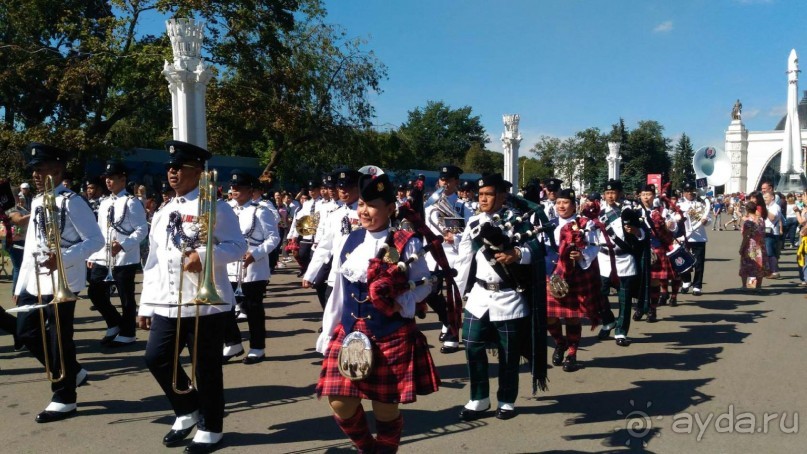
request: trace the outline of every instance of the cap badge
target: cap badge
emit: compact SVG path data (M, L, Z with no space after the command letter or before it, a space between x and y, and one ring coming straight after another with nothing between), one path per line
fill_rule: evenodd
M172 144L170 147L169 145L169 154L174 154L175 152L175 148Z
M345 172L341 172L339 178L343 178L342 179L346 178L346 174Z
M238 179L238 177L235 173L233 176L232 174L232 179L233 181L237 181Z
M483 184L484 180L482 179L480 179L478 183L479 188L480 187L481 187L485 186Z
M37 153L37 149L35 148L33 148L31 154L33 156L35 156Z
M380 181L377 185L377 191L380 192L384 190L384 184L381 182Z

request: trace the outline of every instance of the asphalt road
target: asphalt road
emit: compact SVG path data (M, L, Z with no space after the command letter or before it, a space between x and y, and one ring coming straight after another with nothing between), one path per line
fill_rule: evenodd
M710 232L703 296L683 295L679 307L661 307L659 323L633 322L629 336L635 341L629 348L617 347L613 341L600 341L586 328L578 357L583 367L573 374L550 368L550 391L531 397L527 372L522 375L517 418L504 422L491 417L468 423L458 421L458 413L469 393L463 352L443 356L437 348L431 349L443 383L440 391L403 407L405 422L401 452L599 452L620 451L653 452L804 452L807 439L801 426L807 410L806 371L807 301L797 283L794 250L783 253L783 280L765 281L762 295L738 292L738 232ZM76 341L79 360L90 373L90 384L79 389L79 415L66 421L41 425L33 417L47 405L51 393L42 368L26 351L13 351L11 336L0 336L0 452L126 453L179 452L181 448L164 448L160 441L174 419L168 403L143 363L146 333L139 331L136 345L118 350L101 349L98 342L106 328L97 313L89 310L89 300L82 300L76 312ZM295 269L289 268L275 274L266 303L268 361L249 367L238 362L225 365L226 407L224 452L350 452L350 445L333 421L327 403L313 396L322 358L313 349L320 321L320 308L312 292L300 288ZM439 325L432 314L419 324L433 346L438 346ZM8 279L0 281L0 294L10 295Z

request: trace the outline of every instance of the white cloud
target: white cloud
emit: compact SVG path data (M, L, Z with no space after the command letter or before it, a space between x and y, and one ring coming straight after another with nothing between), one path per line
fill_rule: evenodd
M768 116L777 117L781 117L787 114L787 107L786 103L781 105L775 106L771 107L771 108L768 113Z
M748 120L752 119L756 117L761 113L761 109L747 109L742 112L742 116L743 120Z
M653 30L654 33L667 33L672 31L673 29L673 23L670 19L657 25Z

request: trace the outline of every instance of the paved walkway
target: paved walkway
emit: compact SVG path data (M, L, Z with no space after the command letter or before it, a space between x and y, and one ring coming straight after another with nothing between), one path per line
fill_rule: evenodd
M597 452L610 451L683 452L804 452L807 439L793 413L807 411L805 403L807 301L797 286L794 251L784 251L783 280L766 281L763 295L741 294L737 274L738 232L709 232L707 275L702 297L683 296L680 307L662 307L658 324L632 323L633 346L621 349L612 341L601 342L586 328L579 357L584 368L574 373L550 369L550 391L531 399L527 373L522 375L518 417L505 422L491 417L467 424L457 419L459 409L469 397L463 352L445 356L432 349L443 382L441 391L402 408L405 422L401 452ZM39 426L33 418L49 402L50 392L41 366L25 352L13 352L10 336L0 336L0 436L3 452L126 453L179 452L181 448L165 449L160 442L173 420L169 405L143 364L146 333L140 332L135 346L120 350L101 350L97 344L105 328L97 313L89 310L89 300L80 301L76 317L76 342L80 361L90 372L90 384L79 389L79 416L63 422ZM238 363L225 365L226 402L225 445L220 452L349 452L349 444L333 422L326 402L317 400L313 393L322 358L312 349L319 325L320 308L312 292L301 290L295 269L286 269L274 276L267 304L268 361L251 367ZM419 324L434 346L440 328L433 314ZM1 281L0 294L10 294L10 283Z

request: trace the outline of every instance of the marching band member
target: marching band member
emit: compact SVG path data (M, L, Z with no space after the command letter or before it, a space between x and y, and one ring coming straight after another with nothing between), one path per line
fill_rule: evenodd
M319 224L317 231L317 237L318 241L310 264L303 278L302 288L315 288L325 283L324 300L326 301L336 280L336 276L331 266L334 255L334 244L361 226L356 209L359 197L358 179L361 174L356 170L341 168L334 171L340 207L329 213L324 221Z
M324 314L322 334L318 338L316 349L325 356L316 390L318 396L327 396L337 424L361 452L397 452L404 420L399 411L399 404L414 402L417 395L426 395L438 390L439 380L425 338L414 323L415 305L432 290L429 281L413 287L399 281L415 282L429 277L429 269L422 260L416 260L404 271L393 263L411 258L422 249L422 243L410 232L400 230L390 233L389 226L396 209L393 187L387 174L378 176L364 175L359 179L360 197L358 210L363 228L336 239L332 274L337 277ZM376 422L377 438L370 433L362 403L363 399L371 400ZM385 249L392 264L387 268L381 257ZM340 369L342 361L349 361L350 370ZM361 339L358 344L351 343L352 336ZM369 366L355 369L354 364ZM358 353L352 348L357 345L361 348ZM368 356L372 357L372 368L369 363ZM357 375L347 378L351 372Z
M637 274L637 265L635 255L641 247L639 243L645 237L639 226L638 217L631 209L622 211L622 196L623 186L621 181L610 179L604 187L602 217L606 230L598 230L598 244L600 248L597 258L600 273L601 293L604 300L603 324L598 337L605 340L613 327L616 331L614 336L617 345L625 347L630 345L630 341L627 337L630 325L630 307L633 296L633 284ZM618 316L615 320L607 299L612 286L618 290Z
M142 241L147 238L148 230L146 211L142 204L126 191L127 171L122 162L108 160L103 177L110 195L104 198L99 205L99 214L97 222L104 237L105 247L93 254L88 261L87 266L90 270L88 296L106 322L107 330L101 341L102 345L112 347L132 345L135 341L137 306L135 295L135 275L140 266L140 246ZM116 310L110 299L110 286L115 284L121 303L121 314ZM109 282L106 278L109 274L113 277ZM106 263L111 259L113 263Z
M301 207L296 213L289 229L288 239L296 242L299 247L297 258L300 265L300 271L298 276L303 276L306 272L309 265L312 259L313 249L316 238L316 234L305 234L297 231L297 222L304 217L309 216L311 220L320 218L318 209L321 201L320 184L319 180L310 180L307 186L309 199L303 203Z
M31 208L31 219L27 231L22 263L15 291L17 307L38 304L40 295L42 303L47 304L53 300L54 289L53 282L58 282L60 271L64 271L68 287L71 292L77 293L84 288L86 277L86 261L92 253L104 247L103 237L91 209L84 199L58 183L62 181L68 156L66 152L55 147L38 143L30 143L25 151L30 158L28 164L39 194L33 200ZM44 366L46 348L54 377L58 374L63 377L60 381L51 384L53 395L50 403L36 418L37 423L46 423L64 419L77 413L76 388L87 381L87 372L77 363L75 343L73 339L75 300L47 306L44 311L47 322L48 345L43 345L39 310L21 312L17 318L17 338ZM43 197L46 180L49 176L53 178L55 199L57 229L61 231L60 237L62 270L58 270L57 259L45 237L46 230ZM57 309L60 329L56 329L56 311ZM62 359L66 370L61 370Z
M543 183L546 194L546 198L541 202L544 206L544 211L549 219L551 222L558 217L555 207L555 203L557 192L560 191L563 180L555 178L544 179Z
M85 190L86 198L96 218L98 217L100 204L104 197L104 192L102 188L105 185L101 178L88 178L85 182Z
M219 445L223 436L224 396L223 392L222 349L226 318L234 299L232 287L228 281L226 264L241 259L247 251L246 242L239 228L239 222L231 207L224 201L216 201L216 221L211 230L215 243L212 252L199 242L199 182L206 162L212 153L194 145L178 141L168 141L166 145L170 157L166 164L168 181L177 195L154 215L149 239L150 245L148 258L143 271L144 278L138 320L140 328L150 330L145 356L147 366L167 397L176 416L173 426L163 439L163 445L173 446L184 440L198 423L198 428L192 442L184 451L192 453L209 452ZM180 350L196 341L197 372L195 380L199 387L185 394L176 393L172 381L175 343L177 339L177 318L180 318ZM193 306L203 272L211 273L217 293L225 304ZM177 389L187 389L191 380L181 367L176 382ZM205 257L214 253L214 270L204 270ZM197 333L194 320L197 311L199 315Z
M441 213L436 203L425 208L424 218L432 231L436 234L444 238L442 245L450 267L455 269L455 263L458 258L458 247L461 240L462 231L456 231L449 226L442 230L437 219L443 216L450 215L456 218L462 218L463 222L461 228L464 229L473 213L459 197L457 191L460 183L459 176L464 172L459 167L448 164L441 166L438 183L443 190L441 197L445 197L447 204L452 209L454 213ZM443 344L440 350L441 353L453 353L459 350L459 338L449 332L448 324L440 309L444 304L439 306L437 311L443 325L439 339ZM430 253L426 258L427 264L431 270L437 270L437 263Z
M578 369L577 359L576 355L582 332L581 317L589 317L594 328L599 322L598 310L602 307L599 289L600 283L598 263L596 259L599 253L597 231L591 229L589 219L577 217L575 190L570 189L558 190L554 203L554 208L558 216L554 222L558 223L552 234L543 236L545 245L555 258L550 260L555 269L547 268L547 330L555 341L556 347L552 356L552 365L563 366L563 371L572 372ZM553 295L553 287L562 286L561 281L569 288L565 291L557 292ZM562 333L561 317L566 321L566 337Z
M491 339L496 339L499 363L499 383L496 417L503 420L510 419L516 415L515 404L518 393L519 369L522 345L530 336L529 327L530 305L520 289L524 282L518 282L515 273L505 266L513 264L530 264L533 258L530 247L507 247L497 251L484 246L490 240L487 231L504 234L494 222L494 216L502 210L511 184L504 179L500 173L483 177L478 184L480 213L471 217L459 245L459 258L456 263L458 272L457 284L460 289L471 289L468 295L464 313L462 331L470 380L470 401L460 410L460 420L469 421L482 417L490 408L490 390L486 344Z
M476 189L475 185L472 181L465 180L460 183L458 191L459 197L464 204L467 210L474 214L478 211L479 205L474 193Z
M396 207L400 207L408 201L407 192L407 187L404 183L397 186Z
M269 254L278 247L280 241L276 221L269 210L252 199L253 188L259 183L250 174L236 170L232 172L230 183L234 202L234 210L239 221L240 230L247 242L248 250L241 260L227 264L228 275L234 291L240 287L243 296L236 295L236 300L241 306L246 315L249 328L250 349L243 363L254 364L262 361L265 357L265 343L266 333L263 300L265 290L271 275L269 263ZM225 335L225 344L223 355L225 361L243 353L241 334L233 311L228 317Z
M702 292L706 245L708 239L705 227L710 221L711 210L708 201L702 200L695 194L697 190L693 182L686 182L682 189L684 199L678 205L685 217L685 231L686 247L695 258L694 274L690 271L683 274L683 285L682 292L687 293L691 287L693 296L700 296Z

